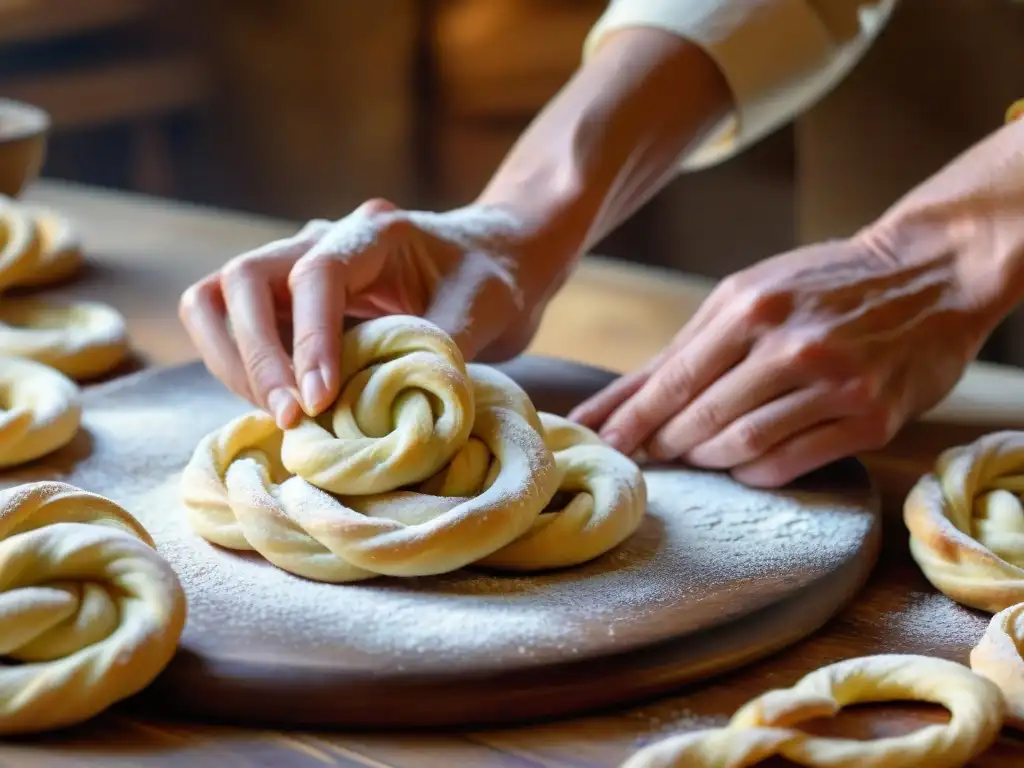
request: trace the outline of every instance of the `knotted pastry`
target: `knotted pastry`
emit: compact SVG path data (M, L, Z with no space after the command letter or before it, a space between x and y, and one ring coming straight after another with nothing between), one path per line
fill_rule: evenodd
M50 366L77 380L86 380L100 376L112 370L126 358L129 350L125 319L114 309L101 303L83 301L62 303L25 298L0 297L0 354L28 358Z
M185 621L186 609L183 591L171 567L156 551L149 535L131 515L111 501L63 483L41 482L0 492L0 659L0 734L37 732L82 722L147 686L172 659Z
M966 446L949 449L939 456L933 473L923 477L910 492L904 506L904 520L910 532L910 552L931 583L950 598L965 605L993 613L1024 601L1024 510L1020 495L1024 488L1024 433L1007 431L989 434Z
M53 452L69 443L78 432L81 416L79 390L76 384L54 369L27 359L0 357L0 467L10 467L31 461Z
M83 261L81 242L77 231L70 221L51 209L25 205L0 196L0 260L0 288L39 286L61 281L73 275L80 267Z
M970 654L970 665L975 672L989 679L1002 690L1007 705L1006 722L1018 729L1024 729L1024 659L1021 654L1024 649L1024 602L1002 610L994 616L981 639Z
M384 575L407 577L445 573L473 563L503 569L540 569L573 565L592 559L622 542L637 529L646 507L646 487L639 469L627 458L600 443L595 434L557 417L539 416L525 392L504 374L486 366L466 365L455 343L436 327L418 318L395 316L366 322L345 335L343 346L342 394L331 410L282 434L266 413L247 413L203 439L183 473L183 495L193 530L215 544L236 550L255 550L282 569L317 581L344 582ZM559 511L556 493L562 488L571 499Z
M742 707L725 727L684 734L654 744L633 755L621 768L747 768L776 755L810 768L958 768L989 747L997 737L1004 718L1004 703L997 686L962 665L942 659L909 655L880 655L847 660L813 671L791 688L767 692ZM928 726L908 735L867 741L817 737L796 729L797 724L816 718L835 716L845 705L899 700L925 701L945 706L952 714L948 723Z

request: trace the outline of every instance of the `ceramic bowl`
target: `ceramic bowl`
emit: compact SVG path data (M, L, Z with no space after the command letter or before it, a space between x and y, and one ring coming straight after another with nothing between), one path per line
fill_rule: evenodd
M46 112L28 104L0 98L0 195L15 197L39 175L45 156L47 138L50 127L50 118Z

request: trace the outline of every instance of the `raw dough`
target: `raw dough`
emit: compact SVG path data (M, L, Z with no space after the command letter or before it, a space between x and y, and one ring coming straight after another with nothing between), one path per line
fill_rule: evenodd
M53 452L69 443L78 432L81 416L81 407L78 386L64 375L50 367L22 358L0 357L0 467L9 467L28 462Z
M1004 703L997 686L962 665L942 659L910 655L878 655L847 660L813 671L791 688L767 692L739 709L726 727L684 734L646 747L624 763L622 768L749 768L774 755L782 756L799 765L822 768L959 768L995 741L1004 718ZM815 737L798 730L795 725L815 718L836 716L843 706L858 703L899 700L926 701L944 706L952 713L948 723L929 726L904 736L865 741Z
M86 380L106 374L118 366L127 356L129 349L125 320L115 309L101 303L83 301L63 303L25 298L1 297L0 302L0 354L29 358L50 366L77 380Z
M1024 730L1024 659L1021 654L1024 649L1024 603L1002 610L993 617L984 635L970 655L970 664L972 669L995 683L1002 691L1007 704L1006 722L1018 729Z
M186 617L185 595L170 565L155 551L152 539L134 518L112 501L63 483L41 481L0 492L0 657L16 663L0 665L0 734L38 732L82 722L147 686L173 657Z
M1021 494L1024 490L1024 432L1005 431L989 434L969 445L950 449L939 456L933 473L922 478L909 493L904 506L904 520L910 532L911 554L931 583L950 598L965 605L994 613L1024 601L1024 507L1021 503Z
M83 261L81 242L77 231L69 220L51 209L21 204L10 199L0 197L0 242L6 242L0 250L0 289L15 286L39 286L61 281L73 275L80 267Z
M513 570L531 570L569 566L590 560L618 545L637 529L646 510L646 485L637 465L601 442L594 433L553 415L538 415L525 392L504 374L488 366L466 365L453 342L435 327L419 318L395 316L367 322L345 335L343 393L329 413L282 434L268 415L258 412L244 415L203 439L183 473L183 494L192 528L209 541L231 549L257 551L280 568L318 581L343 582L385 575L406 577L446 573L470 564ZM560 510L559 489L571 497Z

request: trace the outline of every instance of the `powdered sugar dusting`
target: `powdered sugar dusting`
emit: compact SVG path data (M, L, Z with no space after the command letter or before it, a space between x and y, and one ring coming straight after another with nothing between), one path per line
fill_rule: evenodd
M87 404L84 422L93 444L61 479L114 498L140 519L181 578L189 601L189 621L183 642L193 653L215 655L228 647L232 656L277 665L338 666L340 649L345 649L344 661L362 669L432 670L445 661L507 667L568 658L581 652L580 639L586 635L588 652L614 652L636 646L660 632L666 636L727 621L732 612L750 612L750 598L722 601L721 594L745 595L744 587L755 584L766 602L821 577L859 550L874 518L854 502L823 494L785 494L750 490L723 476L664 469L647 470L649 512L639 531L620 548L583 567L548 574L503 576L467 570L439 577L406 580L382 579L342 586L308 582L271 566L256 555L226 551L207 543L189 528L180 498L180 472L201 437L249 408L188 370L165 372L159 399L125 386ZM36 479L27 468L7 482ZM259 636L262 658L246 648ZM674 624L662 620L667 611L679 620Z

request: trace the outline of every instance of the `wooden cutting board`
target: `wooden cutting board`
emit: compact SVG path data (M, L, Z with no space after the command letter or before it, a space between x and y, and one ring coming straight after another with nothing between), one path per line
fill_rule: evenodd
M199 364L142 373L86 391L83 430L71 445L48 459L0 476L3 486L45 478L59 479L115 499L143 521L181 578L189 600L189 619L176 660L133 706L146 705L190 718L283 726L428 726L517 721L564 714L640 699L763 657L814 632L859 591L877 558L881 533L877 499L862 466L852 460L834 466L781 493L750 490L724 476L670 467L648 468L649 512L640 530L620 548L584 567L540 575L497 576L469 570L440 577L330 585L312 583L280 571L256 556L220 550L194 535L186 525L179 490L179 473L202 436L250 407L229 394ZM562 413L613 378L608 372L548 358L526 357L503 368L529 391L539 409Z

